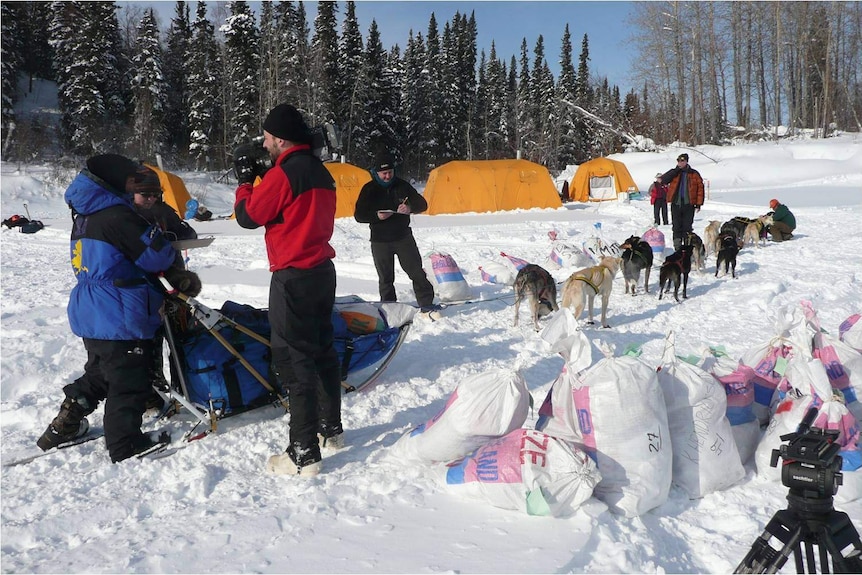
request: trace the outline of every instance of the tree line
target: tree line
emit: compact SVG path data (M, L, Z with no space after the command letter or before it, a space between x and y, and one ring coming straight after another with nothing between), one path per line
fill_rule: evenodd
M344 154L349 162L367 167L379 150L395 152L405 176L424 178L431 169L450 160L524 157L555 170L640 143L636 133L657 142L725 143L741 128L759 128L784 123L797 128L815 128L822 136L835 129L860 129L862 86L860 79L862 3L771 3L655 2L635 4L633 41L640 51L633 70L642 88L625 94L590 71L589 36L584 34L576 60L568 24L562 37L558 77L551 74L541 34L531 48L524 37L518 57L499 59L493 41L487 54L476 46L478 24L473 16L457 12L440 26L433 12L425 30L410 31L406 47L384 45L375 19L363 35L352 0L342 4L321 1L310 25L302 1L263 2L257 15L245 1L215 3L212 14L206 2L197 2L192 16L190 2L177 2L169 25L162 31L153 10L120 10L114 2L2 2L2 153L6 160L69 159L112 150L152 162L158 153L173 167L201 170L222 170L230 166L232 148L259 134L262 119L276 103L291 102L305 114L311 126L330 122L340 128ZM59 126L49 125L42 116L15 117L13 97L20 77L52 79L58 86Z

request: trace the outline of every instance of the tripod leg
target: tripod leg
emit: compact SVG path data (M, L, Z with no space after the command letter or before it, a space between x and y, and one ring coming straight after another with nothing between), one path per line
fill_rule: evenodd
M764 531L754 544L739 566L735 569L735 573L775 573L782 568L792 553L794 556L798 572L802 572L802 562L801 551L799 546L805 532L804 522L800 522L795 514L787 510L779 510L768 523ZM784 544L780 549L773 548L769 543L772 536Z

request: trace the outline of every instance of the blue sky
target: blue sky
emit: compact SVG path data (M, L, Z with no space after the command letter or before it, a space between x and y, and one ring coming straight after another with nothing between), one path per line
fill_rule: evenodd
M508 64L513 54L518 61L522 39L526 38L531 64L537 38L540 34L544 37L545 55L554 76L558 76L561 41L567 22L572 36L573 54L576 66L584 34L588 34L591 72L608 78L611 85L618 85L622 94L627 93L632 84L629 74L630 63L634 57L633 52L628 46L632 34L627 24L634 3L611 1L600 2L488 1L473 2L433 1L378 1L362 0L357 2L357 15L364 40L373 19L377 21L385 48L398 43L403 50L406 46L409 31L420 32L425 36L431 13L435 13L441 35L445 21L451 20L456 11L468 15L474 11L478 27L477 47L489 54L492 40L495 44L498 56ZM174 1L119 3L157 7L163 28L167 26L174 13ZM316 12L316 2L305 2L310 27ZM340 27L344 14L344 2L339 2L338 22ZM251 2L253 10L259 12L260 2ZM214 3L208 2L208 13L212 16ZM194 16L194 2L190 13Z

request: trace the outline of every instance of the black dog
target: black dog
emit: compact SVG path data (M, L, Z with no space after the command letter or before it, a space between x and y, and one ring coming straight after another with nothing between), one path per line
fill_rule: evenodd
M741 249L744 244L744 240L745 230L748 224L757 222L759 220L738 216L723 223L720 229L719 236L732 235L736 238L738 247Z
M622 254L622 270L625 283L625 294L630 292L634 296L636 293L636 289L641 269L645 271L644 292L649 293L648 286L651 268L653 264L653 254L651 245L637 236L630 236L620 247L624 250Z
M736 278L735 271L736 264L739 247L736 236L730 234L721 234L719 238L719 243L720 247L717 256L715 277L717 277L723 261L725 267L724 272L725 276L730 268L734 280Z
M659 299L662 299L662 294L670 291L671 283L673 281L674 289L674 297L677 302L680 301L678 295L679 288L681 281L683 286L683 299L687 299L687 283L691 267L692 252L693 250L691 245L683 244L678 251L667 257L660 269L660 282ZM667 290L664 289L667 282Z

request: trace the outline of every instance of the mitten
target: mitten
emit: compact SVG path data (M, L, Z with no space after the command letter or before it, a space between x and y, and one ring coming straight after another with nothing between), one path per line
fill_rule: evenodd
M198 275L191 271L172 267L164 272L164 276L171 284L175 288L181 292L191 297L196 297L201 292L202 286L201 281Z
M256 169L254 159L247 155L240 155L235 157L234 162L235 173L239 184L249 184L253 183L256 175Z

